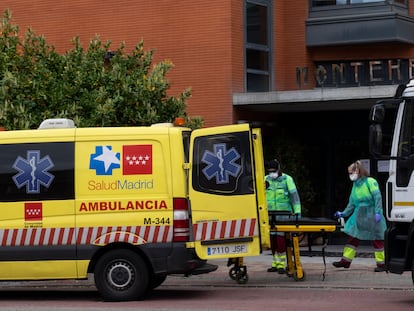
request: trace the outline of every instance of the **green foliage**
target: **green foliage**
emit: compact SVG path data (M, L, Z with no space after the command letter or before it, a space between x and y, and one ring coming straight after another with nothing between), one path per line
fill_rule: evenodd
M198 117L189 118L189 117L186 118L186 122L185 126L186 126L192 129L197 129L202 127L204 122L204 120L203 118L198 116Z
M164 122L171 122L177 117L184 117L190 127L202 127L202 118L191 119L186 113L186 102L191 96L191 89L186 89L176 97L168 96L167 92L170 86L166 76L173 65L169 60L152 65L154 51L145 51L143 41L138 42L131 53L125 53L125 47L122 43L117 50L111 51L110 42L103 43L98 37L91 40L87 49L83 49L78 37L73 38L73 48L63 55L56 52L53 46L48 45L43 37L37 35L29 28L23 39L20 39L18 26L12 25L10 12L6 9L0 23L0 124L7 129L20 129L37 128L43 119L56 117L73 119L78 127L111 126L136 126Z

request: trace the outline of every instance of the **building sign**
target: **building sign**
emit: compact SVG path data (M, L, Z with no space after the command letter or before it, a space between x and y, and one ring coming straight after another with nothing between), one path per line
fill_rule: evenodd
M313 76L316 82L316 87L353 87L362 86L389 85L406 83L410 79L414 77L414 58L410 59L393 59L371 60L338 61L314 62ZM296 80L299 87L303 84L307 84L308 75L312 78L312 71L308 72L307 67L298 67L296 70Z

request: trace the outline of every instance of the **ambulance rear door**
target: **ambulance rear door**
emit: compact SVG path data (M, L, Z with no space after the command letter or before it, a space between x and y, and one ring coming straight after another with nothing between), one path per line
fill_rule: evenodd
M258 136L253 134L248 124L226 126L201 129L193 131L191 136L190 151L190 164L189 183L190 215L192 222L192 238L198 256L203 259L243 257L259 255L261 251L257 194L255 179L255 166L253 147L253 140Z
M261 132L260 128L255 128L252 130L253 134L253 147L255 168L256 186L259 218L260 220L259 224L261 240L261 248L270 248L270 227L268 214L266 197L265 176L265 165L263 155L263 150L262 143Z

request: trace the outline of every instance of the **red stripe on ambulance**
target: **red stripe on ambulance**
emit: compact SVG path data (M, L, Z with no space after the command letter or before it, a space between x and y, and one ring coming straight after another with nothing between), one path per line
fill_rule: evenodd
M239 233L240 232L239 234L243 234L244 235L245 233L246 221L247 220L243 219L240 225L240 229Z
M219 221L205 222L196 224L195 223L193 227L195 235L195 240L199 241L231 238L238 237L250 237L258 235L258 229L256 225L256 219L252 219L247 219L227 221Z
M220 226L220 239L224 239L226 236L226 224L225 226L226 222L225 221L221 221L219 222ZM216 235L215 232L212 232L213 236L211 239L213 240L216 239Z
M211 234L214 232L216 232L217 228L217 221L213 221L215 222L212 222L212 226L210 234L210 239L213 239L214 237L215 236Z
M92 227L70 228L35 228L13 229L0 229L0 246L32 246L63 245L73 245L76 243L80 245L94 244L103 245L115 242L123 242L135 244L150 243L164 243L172 241L172 231L169 226L129 226L127 227Z
M232 220L231 223L230 232L230 236L232 239L235 235L235 231L236 231L237 224L235 220Z

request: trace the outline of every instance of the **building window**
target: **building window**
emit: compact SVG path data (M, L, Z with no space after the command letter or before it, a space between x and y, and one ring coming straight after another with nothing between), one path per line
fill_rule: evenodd
M271 81L270 50L270 18L271 10L270 6L271 0L247 0L245 4L245 66L246 88L247 92L266 92L270 90Z

